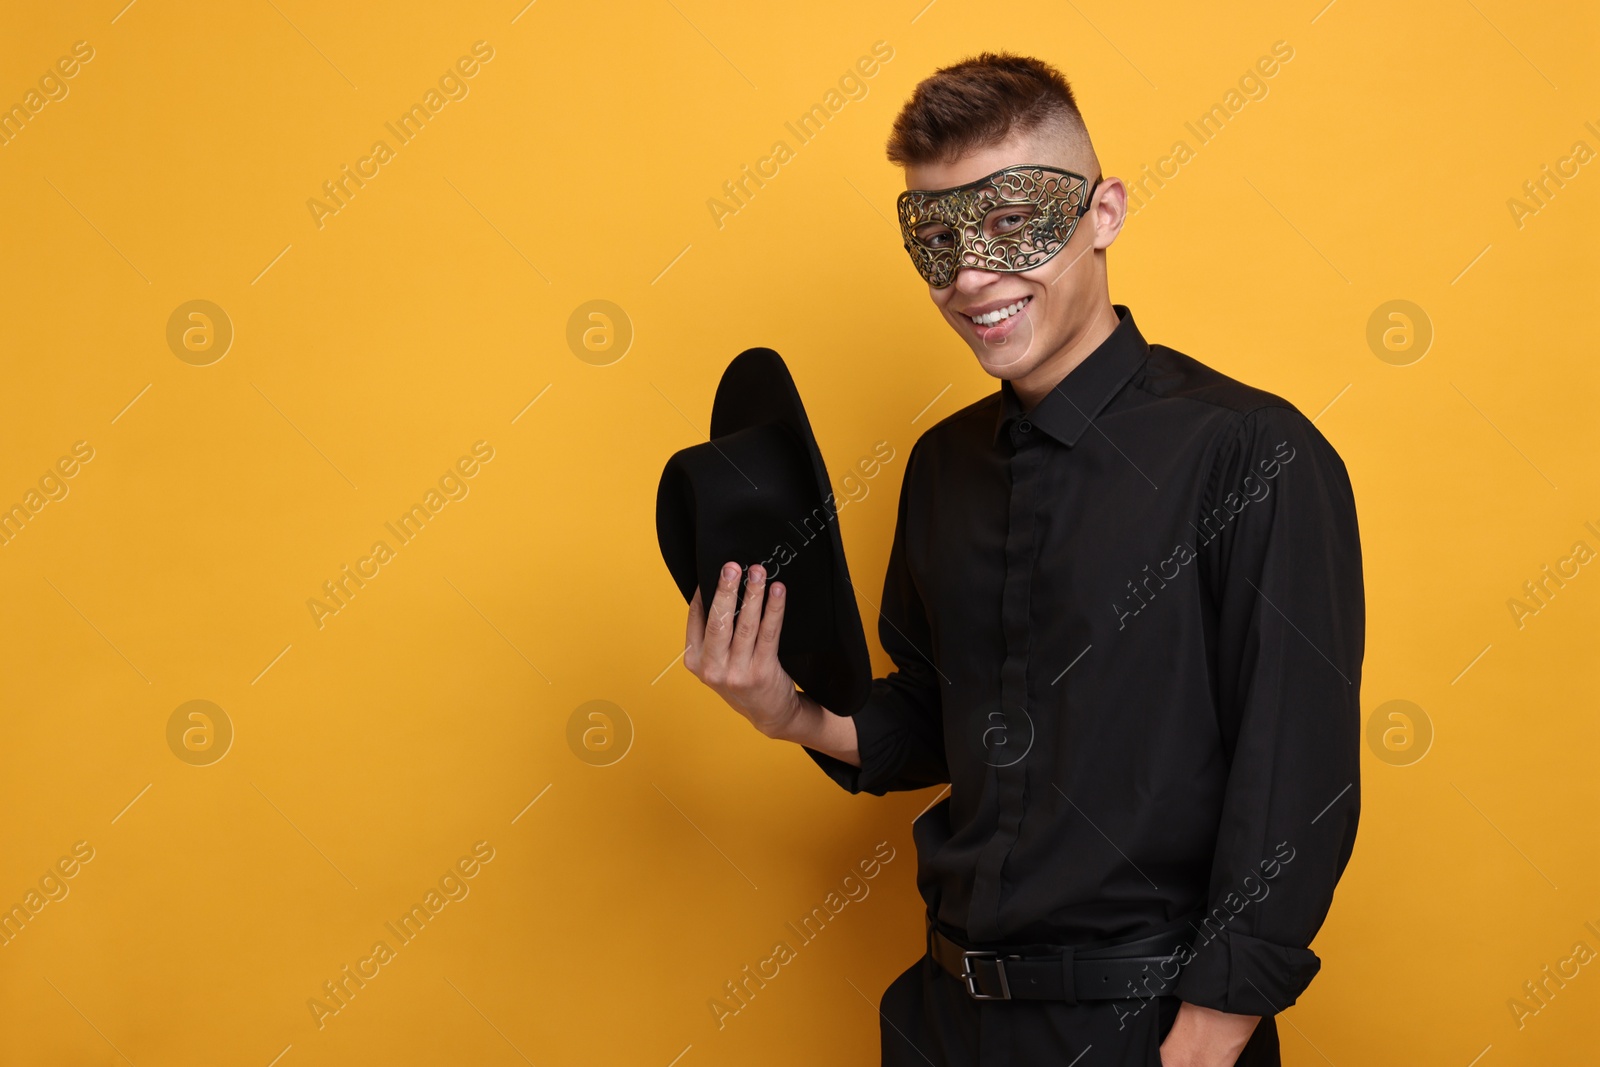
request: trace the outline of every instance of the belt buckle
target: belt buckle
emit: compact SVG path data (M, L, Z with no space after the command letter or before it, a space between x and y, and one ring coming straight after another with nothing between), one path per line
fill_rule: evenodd
M976 1000L1012 1000L1003 960L998 951L974 950L962 950L962 977L970 997ZM982 994L977 987L977 975L971 966L974 958L987 958L995 962L1001 990L999 995Z

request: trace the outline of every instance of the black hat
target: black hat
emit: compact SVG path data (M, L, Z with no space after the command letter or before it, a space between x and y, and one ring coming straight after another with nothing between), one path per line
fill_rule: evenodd
M709 610L723 564L733 560L746 567L760 562L771 578L785 583L787 598L778 660L803 692L837 715L852 716L866 701L872 681L871 664L846 562L830 480L795 384L779 354L767 348L751 348L735 358L723 374L713 402L709 441L677 452L667 462L657 492L657 533L662 556L687 603L698 585L703 606Z

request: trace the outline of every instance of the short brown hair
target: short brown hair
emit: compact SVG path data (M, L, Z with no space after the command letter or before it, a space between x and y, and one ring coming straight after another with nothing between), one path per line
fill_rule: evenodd
M896 119L886 148L889 161L900 166L953 161L972 151L998 144L1013 132L1027 133L1046 126L1058 127L1070 137L1088 142L1087 129L1069 83L1057 69L1041 60L1012 54L987 52L942 69L920 82Z

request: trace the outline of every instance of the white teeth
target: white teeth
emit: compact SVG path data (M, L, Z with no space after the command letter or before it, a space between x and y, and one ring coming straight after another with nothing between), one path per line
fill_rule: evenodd
M979 325L992 325L1006 319L1020 311L1032 298L1026 298L1006 307L978 316L969 316L973 322Z

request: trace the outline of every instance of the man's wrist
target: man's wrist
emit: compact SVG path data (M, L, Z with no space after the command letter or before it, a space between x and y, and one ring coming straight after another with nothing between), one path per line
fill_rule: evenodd
M768 737L778 740L790 741L799 744L805 744L816 734L822 708L798 690L793 690L792 701L788 714L779 718L766 732Z
M1234 1064L1251 1037L1260 1017L1227 1013L1183 1001L1174 1023L1160 1049L1162 1067L1222 1067Z
M854 719L835 715L811 698L797 691L794 712L780 725L768 732L769 737L789 741L832 757L852 766L861 766L857 728Z

